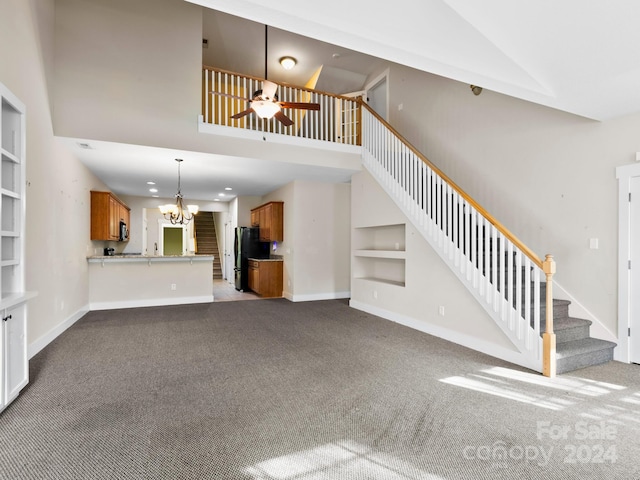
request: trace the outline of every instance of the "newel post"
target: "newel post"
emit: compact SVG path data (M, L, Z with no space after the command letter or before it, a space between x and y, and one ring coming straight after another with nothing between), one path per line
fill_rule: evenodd
M546 276L546 308L545 331L543 334L543 375L550 377L556 377L556 336L553 327L553 276L556 270L556 265L552 255L546 255L543 265L543 270Z

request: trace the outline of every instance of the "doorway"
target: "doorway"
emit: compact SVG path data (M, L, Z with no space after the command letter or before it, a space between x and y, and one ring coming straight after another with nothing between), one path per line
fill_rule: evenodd
M640 255L640 177L630 177L629 218L630 241L629 258L629 309L630 313L629 318L629 347L630 361L634 363L640 363Z
M614 359L628 363L640 363L640 164L623 165L616 169L616 176L619 182L618 193L618 328L618 346L614 352Z
M161 255L182 255L186 253L186 229L184 225L161 224L159 239L160 248L159 248Z
M388 121L388 71L386 71L375 79L366 87L365 86L367 104L386 121Z

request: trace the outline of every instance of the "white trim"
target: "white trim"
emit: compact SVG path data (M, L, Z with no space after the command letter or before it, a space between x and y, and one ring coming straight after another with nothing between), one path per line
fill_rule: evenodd
M630 164L615 168L618 181L618 323L618 347L614 349L614 360L630 363L630 342L628 334L631 320L630 313L630 276L628 266L630 247L630 209L629 200L631 178L640 176L640 164Z
M87 313L89 312L89 304L82 307L75 313L36 340L30 343L27 348L28 352L28 358L30 359L38 353L67 329L74 324Z
M349 291L343 291L341 292L330 292L310 294L298 295L292 295L291 293L287 292L284 293L284 297L293 302L318 301L322 300L326 300L341 299L350 298L351 292Z
M286 145L291 145L324 150L350 153L361 156L361 146L344 144L333 142L318 140L260 131L243 129L235 127L215 125L204 122L201 114L198 118L198 132L201 133L219 135L263 142L269 142Z
M414 329L443 339L485 354L538 372L542 370L542 364L537 366L532 364L530 359L516 350L510 350L492 343L454 331L445 328L420 321L414 318L379 308L354 300L350 300L349 305L354 308L403 325Z
M163 298L151 299L131 300L108 302L94 302L89 305L91 311L107 310L129 308L176 305L203 303L210 303L214 301L213 295L202 295L204 296L181 297Z

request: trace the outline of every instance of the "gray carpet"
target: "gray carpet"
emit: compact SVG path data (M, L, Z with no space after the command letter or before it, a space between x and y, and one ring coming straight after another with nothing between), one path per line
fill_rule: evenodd
M89 313L30 361L31 382L15 402L0 415L0 479L232 479L236 480L415 479L640 479L640 367L613 362L564 375L553 381L509 364L347 307L346 301L294 303L281 299Z

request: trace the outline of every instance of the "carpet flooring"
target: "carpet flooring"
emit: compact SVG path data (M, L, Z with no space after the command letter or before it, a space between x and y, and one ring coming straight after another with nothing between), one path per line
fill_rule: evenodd
M0 479L211 479L262 480L387 479L391 480L520 479L640 479L640 366L612 362L551 379L467 349L350 308L345 300L293 303L278 299L90 312L30 361L30 384L0 416Z

